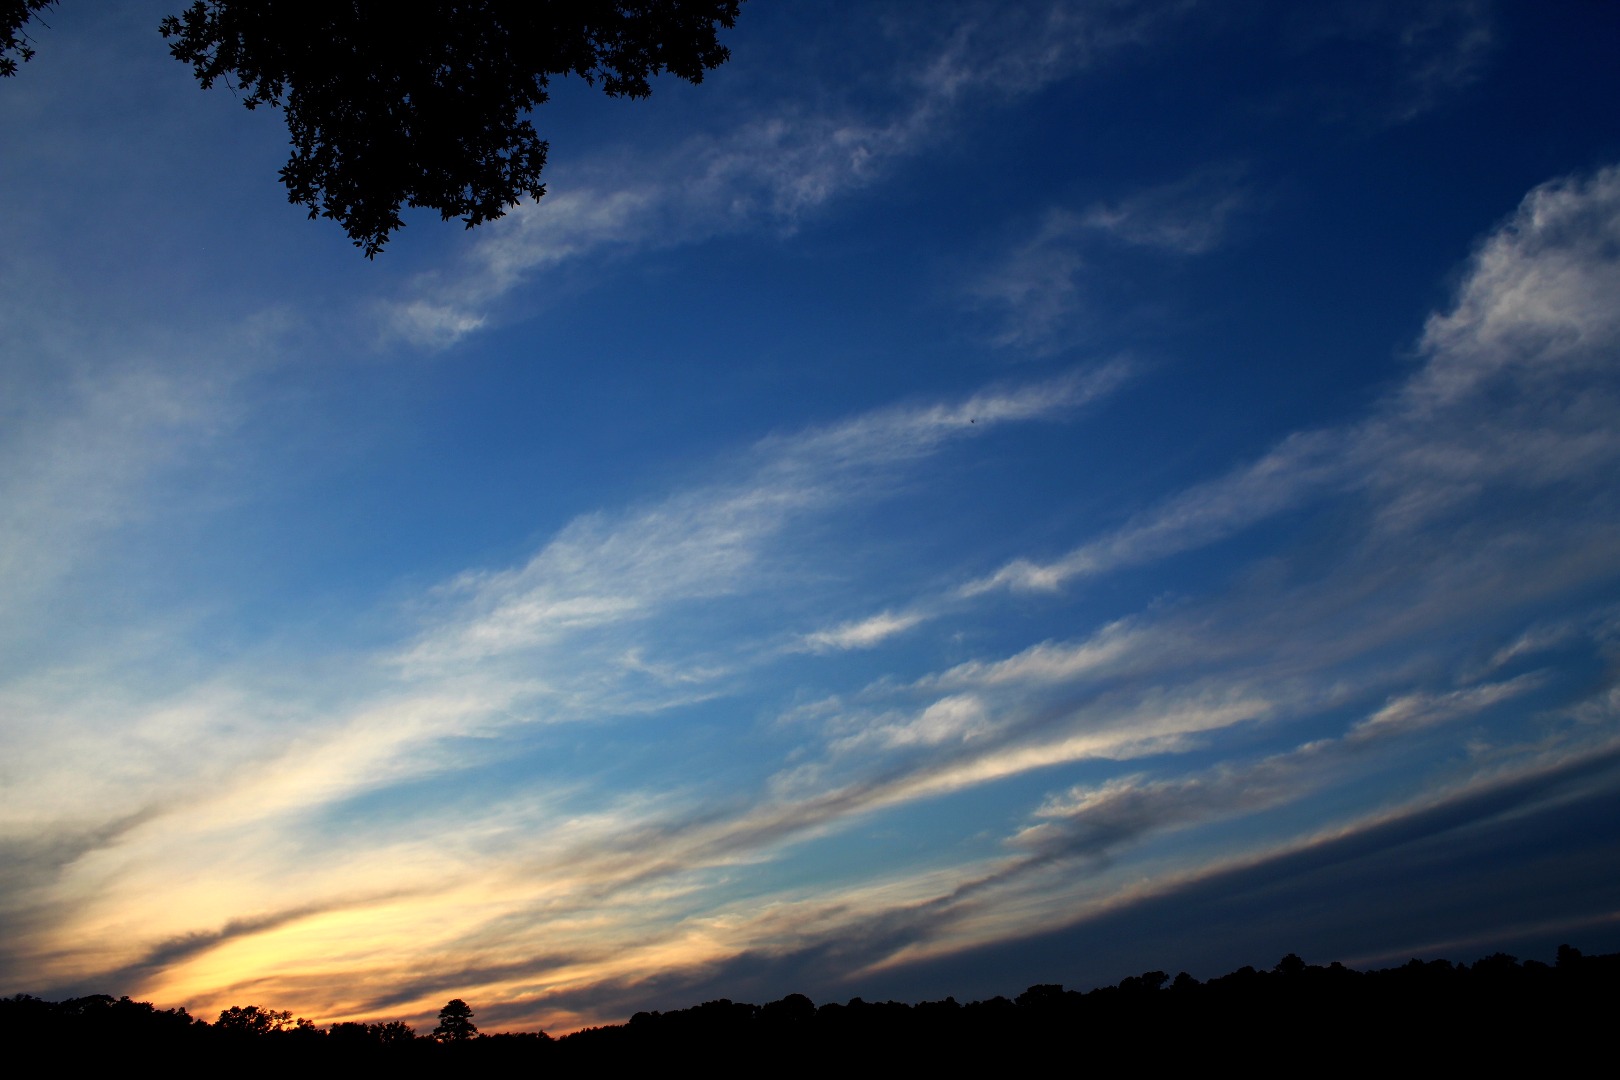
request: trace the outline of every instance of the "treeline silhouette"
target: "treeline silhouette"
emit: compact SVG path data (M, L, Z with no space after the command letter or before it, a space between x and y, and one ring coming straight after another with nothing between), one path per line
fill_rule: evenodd
M1468 965L1437 960L1372 971L1308 965L1292 953L1266 972L1248 966L1206 982L1153 970L1083 994L1051 984L1033 985L1016 997L973 1001L815 1003L799 993L759 1006L722 999L668 1012L637 1012L627 1023L584 1029L554 1040L543 1032L481 1035L465 1001L447 1003L433 1032L420 1034L404 1023L337 1023L323 1029L290 1013L235 1005L210 1023L178 1010L101 994L53 1002L22 994L0 1000L0 1038L57 1067L126 1067L134 1061L262 1074L296 1068L385 1070L405 1074L522 1067L556 1070L669 1069L677 1062L708 1072L868 1071L921 1065L956 1070L1022 1061L1060 1063L1071 1069L1128 1059L1138 1067L1237 1063L1264 1071L1519 1065L1549 1067L1602 1044L1612 1025L1620 978L1620 954L1588 956L1564 944L1552 965L1498 953Z

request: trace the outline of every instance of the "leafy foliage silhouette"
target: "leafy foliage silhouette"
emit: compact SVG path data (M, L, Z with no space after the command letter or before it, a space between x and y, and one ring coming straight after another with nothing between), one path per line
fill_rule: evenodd
M290 1012L260 1009L256 1006L232 1006L219 1014L215 1025L218 1029L243 1035L259 1035L271 1033L312 1029L313 1023L303 1018L295 1019Z
M355 0L340 4L312 4L275 0L199 0L160 26L175 58L190 64L204 89L223 79L235 87L247 108L268 105L283 107L293 152L280 174L291 200L337 222L373 258L402 223L401 206L430 208L471 227L501 216L523 196L538 199L548 147L524 114L548 100L551 77L572 74L614 96L647 97L652 77L665 71L695 83L730 56L716 32L734 23L741 0L444 0L413 5L407 15L389 0Z
M0 0L0 77L14 76L17 72L19 63L32 59L35 54L30 37L23 28L29 21L54 4L57 0Z
M290 201L338 223L370 259L403 224L404 206L437 210L445 221L459 217L469 228L502 216L523 197L539 199L546 190L540 179L549 148L526 115L549 99L550 79L573 75L615 97L647 98L653 77L665 72L695 83L730 57L717 33L734 25L742 0L422 0L405 10L391 0L310 3L304 0L197 0L158 26L174 58L189 64L204 90L223 81L250 111L264 105L283 109L293 151L280 173ZM23 26L57 0L0 0L0 75L10 75L35 54Z

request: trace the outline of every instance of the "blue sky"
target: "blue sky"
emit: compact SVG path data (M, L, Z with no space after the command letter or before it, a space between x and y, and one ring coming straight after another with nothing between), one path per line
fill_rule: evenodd
M698 86L665 80L641 103L562 83L535 120L552 145L546 198L472 232L417 212L375 263L284 200L280 117L197 87L154 32L166 4L62 5L21 74L0 87L0 853L0 991L125 993L198 1012L254 1002L323 1020L427 1017L462 996L487 1028L569 1028L712 998L981 997L1047 981L1089 987L1155 967L1207 976L1295 951L1316 962L1620 948L1620 490L1620 132L1613 4L1118 3L745 4L728 63Z

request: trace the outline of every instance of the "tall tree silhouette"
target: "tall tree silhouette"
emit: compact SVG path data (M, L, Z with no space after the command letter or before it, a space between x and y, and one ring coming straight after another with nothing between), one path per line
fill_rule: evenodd
M439 1023L430 1035L443 1042L460 1043L478 1036L478 1030L472 1019L474 1011L461 999L452 999L440 1011L438 1015Z

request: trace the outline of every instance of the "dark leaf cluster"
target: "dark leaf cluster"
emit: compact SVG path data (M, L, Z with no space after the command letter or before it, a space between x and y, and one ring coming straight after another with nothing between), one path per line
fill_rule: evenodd
M24 29L25 24L53 5L57 0L0 0L0 77L8 77L16 74L19 62L26 62L35 56L30 37Z
M548 99L551 78L573 75L613 96L646 97L653 77L664 72L695 82L730 56L716 35L736 20L741 0L431 0L404 7L387 0L311 3L306 0L199 0L160 26L174 57L189 64L205 89L220 81L233 88L249 110L264 105L283 108L293 150L280 174L291 201L341 224L355 244L372 258L402 224L402 207L428 208L471 227L501 216L522 197L540 198L548 147L526 115Z

